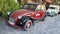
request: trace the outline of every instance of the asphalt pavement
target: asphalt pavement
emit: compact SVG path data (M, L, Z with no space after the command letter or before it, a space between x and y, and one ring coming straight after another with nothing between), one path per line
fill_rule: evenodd
M5 21L6 20L0 19L0 34L60 34L60 15L59 14L53 17L47 16L45 20L46 21L35 21L34 25L35 23L35 25L31 27L28 31L25 31L20 28L18 29L8 25Z

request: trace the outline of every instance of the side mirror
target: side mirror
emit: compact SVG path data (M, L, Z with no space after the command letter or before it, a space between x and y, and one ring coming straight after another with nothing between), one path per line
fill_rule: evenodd
M22 9L23 7L21 4L20 8Z
M9 16L11 12L7 12L7 13Z
M22 5L21 6L22 8Z

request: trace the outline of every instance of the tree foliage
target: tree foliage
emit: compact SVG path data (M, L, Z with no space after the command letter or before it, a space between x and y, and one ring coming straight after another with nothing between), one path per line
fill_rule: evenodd
M20 7L19 3L16 3L15 0L0 0L0 16L5 17L7 17L7 12L10 11L14 11L19 9Z

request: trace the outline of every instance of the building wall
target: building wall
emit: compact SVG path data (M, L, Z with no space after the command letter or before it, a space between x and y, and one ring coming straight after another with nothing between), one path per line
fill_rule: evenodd
M21 0L21 4L24 4L24 0Z
M41 0L39 0L27 0L27 2L37 2Z
M27 0L27 2L33 2L31 0Z
M38 2L42 0L27 0L27 3L34 2ZM21 0L21 4L24 4L25 0Z
M36 0L27 0L27 3L34 2L38 1ZM21 4L24 4L25 0L21 0Z

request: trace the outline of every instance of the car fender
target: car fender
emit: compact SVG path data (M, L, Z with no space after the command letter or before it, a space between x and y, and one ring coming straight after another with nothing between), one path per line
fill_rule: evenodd
M27 21L30 20L31 20L28 16L24 16L20 19L23 24L23 27Z

